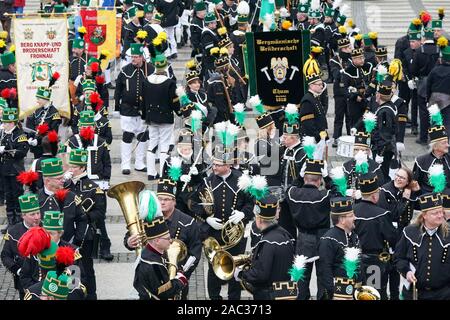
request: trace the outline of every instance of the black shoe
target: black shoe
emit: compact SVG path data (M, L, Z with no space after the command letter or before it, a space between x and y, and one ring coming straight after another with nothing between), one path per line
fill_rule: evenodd
M128 169L123 169L122 172L122 174L127 175L131 174L130 173L130 170Z
M148 175L148 181L156 180L159 179L159 175L157 174L156 176L150 175Z
M100 252L99 254L99 258L100 258L107 261L111 261L115 258L114 257L109 251L103 251L105 252Z
M337 139L335 139L332 144L333 149L334 148L338 148L336 147L338 146Z
M172 60L177 59L177 57L178 57L176 53L174 54L172 54L169 58Z
M412 126L411 129L411 134L417 136L418 134L418 128L416 126Z
M135 171L144 172L148 171L147 170L147 167L143 167L145 168L139 169L135 168Z
M415 140L415 142L423 146L427 146L428 145L427 141L424 141L420 139L416 139L418 140Z

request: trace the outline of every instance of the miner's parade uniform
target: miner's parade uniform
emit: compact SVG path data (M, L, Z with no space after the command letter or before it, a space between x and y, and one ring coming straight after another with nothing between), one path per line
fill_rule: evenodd
M380 207L371 201L363 199L358 203L354 205L355 221L355 231L359 237L362 254L363 273L366 277L370 276L374 265L379 267L380 273L380 287L375 287L380 293L382 300L387 300L387 289L389 265L389 249L395 245L397 238L396 230L393 225L391 213ZM358 181L362 195L369 196L380 191L376 175L370 173L361 177Z
M320 238L330 227L330 202L331 190L320 190L314 184L305 184L301 188L293 186L287 191L286 200L288 202L298 233L296 247L296 254L308 257L313 257L318 255L317 249ZM306 265L303 279L299 284L299 291L298 300L308 300L311 298L309 287L313 264ZM321 177L324 170L324 162L321 160L316 160L306 159L305 166L305 175L315 175Z
M205 81L209 79L210 73L214 72L215 68L214 63L214 57L210 51L213 48L218 46L219 38L215 30L210 29L207 25L210 23L217 22L215 14L210 12L205 16L204 23L205 26L202 32L201 37L201 48L203 49L202 58L202 77Z
M448 254L448 247L450 244L450 240L444 225L445 219L443 224L434 229L428 229L421 220L406 227L403 231L402 236L395 249L394 261L398 271L405 279L408 272L412 271L417 281L414 285L408 282L408 286L403 288L402 295L407 300L415 299L422 300L446 300L450 299L450 266ZM420 208L422 212L420 215L426 214L427 211L442 208L442 199L441 194L432 193L428 193L423 195L419 198ZM416 288L417 292L413 292Z
M345 254L350 250L359 250L359 240L357 234L354 232L347 233L342 227L334 226L321 237L318 250L320 257L317 270L318 281L325 290L317 295L318 299L352 300L355 289L361 286L363 277L359 269L352 272L344 267L345 259L349 256ZM352 202L351 198L333 198L331 204L331 214L338 216L340 215L345 216L353 213Z
M96 252L98 243L96 237L97 225L104 221L106 212L106 198L103 191L95 182L88 178L88 175L85 170L82 174L72 177L72 180L68 187L77 197L78 205L88 220L88 228L85 233L83 242L80 247L84 272L84 282L87 288L88 294L87 298L91 300L97 298L96 293L96 281L92 258L97 256ZM69 162L70 165L76 165L82 167L86 167L89 160L88 155L88 151L83 149L73 149L70 151Z
M7 52L0 56L2 67L0 70L0 93L5 89L9 89L13 88L16 89L17 83L16 75L11 71L10 66L15 66L16 61L15 56L13 52ZM10 99L10 107L17 108L17 99Z
M87 62L84 53L85 46L85 42L83 38L74 39L73 48L78 49L83 49L79 56L74 54L69 59L70 74L69 77L69 90L71 97L71 101L73 105L77 105L79 103L78 98L76 95L77 86L75 84L76 79L81 75L83 75L85 71L85 67Z
M267 226L261 230L261 237L255 248L252 248L252 258L250 268L239 272L239 268L235 273L235 277L243 282L249 284L254 298L256 300L295 299L297 294L296 283L290 280L290 276L288 272L294 258L294 245L289 233L277 224L275 220L278 207L278 199L270 194L261 200L257 200L253 211L256 217L266 222ZM292 289L290 294L288 289Z
M200 11L206 11L207 7L206 3L202 1L194 1L194 16L190 23L190 41L193 49L190 57L195 57L196 59L201 61L202 50L201 43L201 37L204 27L204 19L198 17L196 13Z
M22 186L16 179L17 175L21 172L25 170L24 164L24 160L29 149L28 140L22 129L17 125L18 121L18 109L8 108L3 98L0 102L4 107L2 120L3 124L3 129L0 136L0 158L2 181L4 187L6 206L6 214L9 226L21 221L21 217L19 207L18 197L23 194ZM6 125L13 126L9 129L5 129Z

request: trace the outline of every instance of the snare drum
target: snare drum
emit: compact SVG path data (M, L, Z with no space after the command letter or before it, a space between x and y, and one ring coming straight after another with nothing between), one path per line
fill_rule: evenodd
M338 144L336 153L340 156L345 157L349 157L349 158L353 157L354 139L355 141L354 136L341 136L338 140Z

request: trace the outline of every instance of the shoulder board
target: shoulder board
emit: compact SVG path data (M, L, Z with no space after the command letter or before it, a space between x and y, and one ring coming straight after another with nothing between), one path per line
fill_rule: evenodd
M6 232L3 236L3 240L8 241L10 239L9 234L7 231Z
M78 260L82 258L82 256L79 251L78 249L75 251L74 260Z
M60 120L61 118L61 117L59 113L55 113L52 118L52 120Z
M103 194L104 193L102 189L99 187L97 187L96 190L96 194Z
M80 291L81 289L85 297L86 295L87 297L87 289L85 285L83 285L80 281L79 287Z
M75 199L75 204L78 206L82 201L83 200L79 197L77 196L79 195L75 195L74 201Z
M23 300L32 300L32 296L31 292L27 289L25 289L25 294Z
M27 136L23 134L20 136L19 136L18 140L19 144L21 142L27 142L28 140Z

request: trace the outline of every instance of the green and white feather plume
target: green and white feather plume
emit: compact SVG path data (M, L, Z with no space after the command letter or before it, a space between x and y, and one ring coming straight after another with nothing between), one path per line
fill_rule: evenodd
M179 98L180 102L181 105L184 106L190 103L191 101L187 95L185 91L184 87L180 86L178 86L176 90L176 93Z
M232 146L236 140L239 131L239 127L227 121L223 122L217 123L213 126L221 142L224 146Z
M354 157L356 161L355 168L355 172L359 173L364 174L368 173L369 168L368 161L368 157L366 153L362 151L358 151Z
M236 121L239 125L240 126L242 127L244 124L246 116L245 107L243 103L239 103L233 106L234 114Z
M288 272L291 277L292 280L296 282L301 281L304 279L305 268L307 259L308 259L306 256L302 255L296 255L294 259L294 262L292 266L289 270Z
M445 188L446 186L446 177L444 171L443 165L441 164L433 164L429 169L429 183L433 188L433 192L441 193Z
M201 111L197 110L192 110L190 117L191 117L191 128L194 133L202 127L202 118L203 116Z
M437 104L432 104L428 109L428 110L430 117L430 125L433 126L439 126L443 125L443 120L442 115L439 108Z
M287 104L285 110L285 117L287 120L289 125L294 125L292 124L298 123L299 115L297 106L294 104Z
M370 112L366 112L363 116L363 120L365 128L365 131L368 133L372 133L372 132L375 128L377 124L377 117L374 113Z
M345 253L343 261L343 266L346 271L347 277L347 278L352 279L353 279L360 265L360 257L361 251L359 248L351 247L346 247L345 249Z
M348 183L347 178L345 174L342 166L338 167L336 167L331 170L331 176L333 183L336 187L338 192L344 197L346 196L347 187Z
M251 176L244 174L238 179L238 185L239 189L244 191L251 195L255 200L260 200L264 198L268 195L269 191L267 181L265 176L255 175L257 176Z
M149 190L143 190L139 195L139 215L140 219L150 222L157 217L162 216L162 213L160 204L155 193Z
M314 137L308 136L304 136L302 142L303 148L309 160L310 159L314 159L314 153L316 149L316 141Z
M171 157L170 160L170 165L168 169L168 175L171 180L175 182L178 182L182 174L182 159L179 157Z
M264 106L262 103L261 98L260 100L259 95L253 95L247 102L247 107L254 110L258 115L262 115L265 111Z
M379 84L384 81L388 73L388 72L387 68L383 65L379 65L381 66L378 66L376 76L376 80Z

